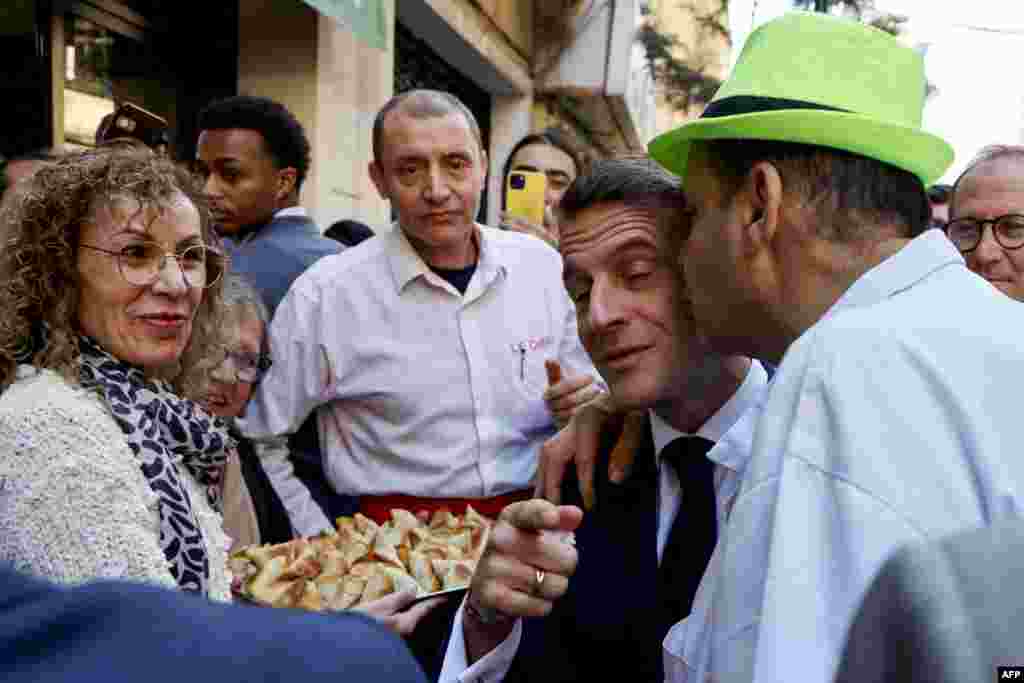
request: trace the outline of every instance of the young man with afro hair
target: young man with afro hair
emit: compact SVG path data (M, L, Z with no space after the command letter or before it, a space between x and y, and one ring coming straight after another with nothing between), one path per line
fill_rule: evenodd
M300 121L282 104L264 97L236 96L210 103L199 115L199 134L194 169L202 181L234 272L240 273L260 294L272 315L294 281L323 256L343 251L343 245L324 236L299 202L300 191L310 165L310 145ZM333 492L326 482L322 468L315 420L311 418L290 439L291 460L298 478L320 508L331 518L349 512L354 502ZM286 512L256 458L243 459L243 470L252 495L267 498L274 515L273 528L290 528ZM287 538L266 538L266 542L280 542Z

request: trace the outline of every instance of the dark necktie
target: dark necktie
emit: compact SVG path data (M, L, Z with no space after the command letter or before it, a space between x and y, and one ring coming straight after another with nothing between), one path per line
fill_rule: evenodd
M697 588L713 552L717 537L717 513L714 484L714 464L706 456L714 443L699 436L678 437L663 450L662 461L675 467L681 485L682 499L659 565L658 580L658 599L661 606L661 634L667 633L671 625L689 615Z

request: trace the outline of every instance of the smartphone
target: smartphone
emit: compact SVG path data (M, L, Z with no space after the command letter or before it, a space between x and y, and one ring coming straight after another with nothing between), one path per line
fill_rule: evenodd
M545 202L547 178L544 173L528 171L511 171L507 179L506 202L506 211L511 214L522 218L538 226L543 226L544 222Z
M133 103L125 102L118 108L97 137L98 144L121 138L133 138L154 149L161 145L167 145L169 141L167 120Z

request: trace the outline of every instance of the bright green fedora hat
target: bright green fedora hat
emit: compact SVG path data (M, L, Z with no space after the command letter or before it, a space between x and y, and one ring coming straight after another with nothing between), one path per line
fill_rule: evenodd
M684 176L690 147L694 140L747 139L795 142L844 150L884 162L913 173L927 186L940 177L953 161L953 149L943 139L920 129L926 86L922 56L882 31L860 23L820 13L792 12L761 26L748 37L733 71L699 118L653 139L648 146L649 155L671 172Z

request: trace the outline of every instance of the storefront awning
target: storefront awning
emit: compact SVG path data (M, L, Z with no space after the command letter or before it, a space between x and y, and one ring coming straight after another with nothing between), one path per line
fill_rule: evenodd
M386 14L383 0L304 0L307 4L315 8L322 14L333 18L341 23L351 30L353 34L371 46L382 49L388 49L388 28L386 24Z

